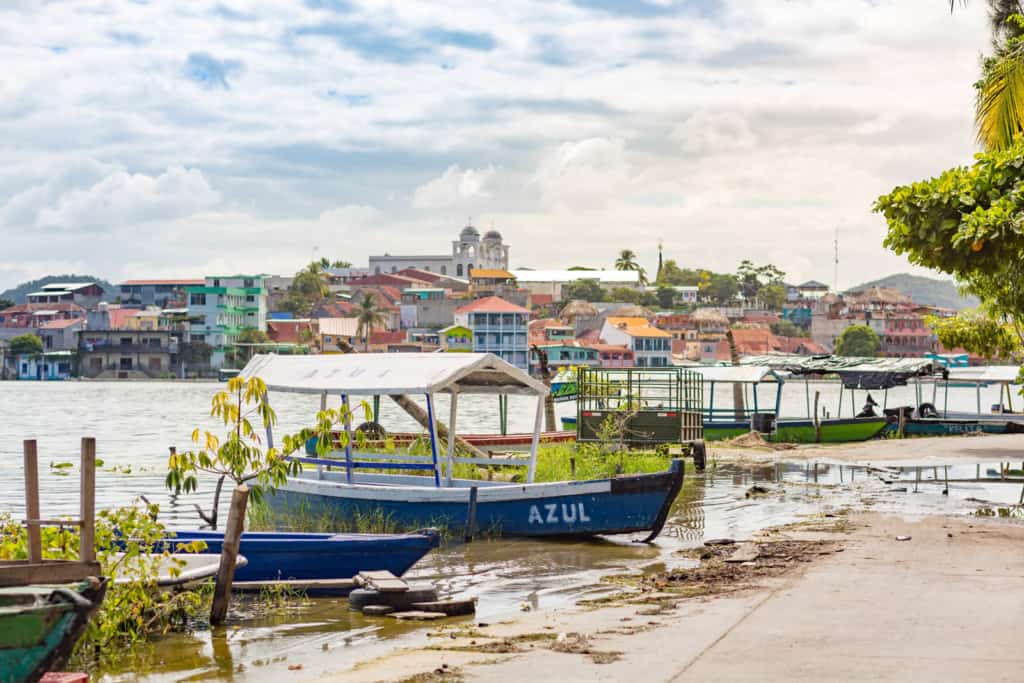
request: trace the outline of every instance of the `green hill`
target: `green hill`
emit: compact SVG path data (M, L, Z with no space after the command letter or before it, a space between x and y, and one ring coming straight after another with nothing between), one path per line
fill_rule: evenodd
M847 292L857 291L876 286L896 289L911 297L916 303L959 310L976 307L979 302L974 296L962 297L958 291L956 284L952 281L902 273L889 276L850 288Z
M96 282L105 290L107 299L112 301L118 294L113 285L106 280L89 275L66 274L46 276L42 278L24 283L0 293L0 299L11 299L17 304L25 303L27 294L38 291L45 285L56 282Z

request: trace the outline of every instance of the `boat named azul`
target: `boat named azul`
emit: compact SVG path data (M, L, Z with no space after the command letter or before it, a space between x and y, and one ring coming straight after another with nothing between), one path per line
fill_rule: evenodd
M361 514L381 514L403 527L441 526L453 531L521 536L586 536L646 531L651 540L661 531L683 479L683 462L673 462L665 472L586 481L535 483L534 479L547 387L493 354L467 353L459 354L362 354L307 356L256 355L240 373L246 378L260 377L269 390L319 395L323 407L329 395L339 396L344 406L353 397L363 398L384 395L418 395L424 398L427 413L430 456L355 451L349 425L345 448L325 457L297 457L307 468L301 476L292 477L266 500L274 509L300 509L309 514L349 519ZM449 430L456 434L459 397L469 394L534 396L537 402L529 455L496 458L456 457L454 439L448 439L446 456L442 457L438 435L436 396L450 396ZM525 484L453 478L453 466L463 463L481 466L518 466L526 469Z

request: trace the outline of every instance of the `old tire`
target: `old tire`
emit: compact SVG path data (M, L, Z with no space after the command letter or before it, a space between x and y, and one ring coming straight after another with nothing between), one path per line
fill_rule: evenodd
M378 440L387 438L388 435L386 430L380 423L373 421L368 421L358 425L353 432L365 434L366 438L372 440Z
M692 456L696 469L700 471L704 470L706 466L706 446L704 440L699 440L692 443Z
M360 612L366 605L385 605L393 608L397 611L410 610L412 603L425 602L433 602L437 600L437 591L435 587L424 585L411 585L409 590L400 592L382 592L366 588L355 589L349 595L349 608Z

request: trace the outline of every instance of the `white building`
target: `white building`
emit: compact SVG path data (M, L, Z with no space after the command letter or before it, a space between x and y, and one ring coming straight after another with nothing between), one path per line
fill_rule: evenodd
M377 255L369 257L369 269L373 274L393 273L409 268L415 268L443 275L468 278L470 271L475 268L507 270L509 261L509 246L503 243L502 235L496 230L489 230L481 237L477 229L471 225L467 225L461 232L458 239L452 242L452 250L450 255Z
M669 332L653 327L647 319L636 317L608 317L605 321L599 336L605 344L625 346L634 351L635 367L666 367L671 365L671 350L672 336Z
M454 315L455 325L466 328L472 332L472 351L477 352L486 352L493 353L509 363L523 370L529 370L528 349L528 324L531 311L497 297L492 296L476 300L455 310Z

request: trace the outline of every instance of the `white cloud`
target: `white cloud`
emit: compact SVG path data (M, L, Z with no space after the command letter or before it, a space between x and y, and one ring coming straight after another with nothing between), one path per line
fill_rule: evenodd
M624 141L620 139L591 138L575 142L566 142L544 155L532 180L539 187L544 203L553 206L588 206L593 209L602 206L610 197L628 193L630 165L626 157Z
M113 171L93 182L77 187L67 187L67 181L76 177L75 173L65 173L57 179L29 188L13 196L3 207L3 223L10 225L30 225L74 231L116 227L163 219L183 217L211 207L220 201L220 195L212 189L199 170L174 166L157 176L129 173L121 169Z
M494 166L478 169L468 168L463 171L457 163L448 167L442 175L427 182L416 189L413 195L413 208L428 209L448 208L464 204L468 201L486 199L492 195L486 189L495 174Z
M682 123L673 128L671 138L678 143L684 152L695 155L747 150L755 146L758 141L747 120L740 112L727 110L719 111L701 110L692 114Z

